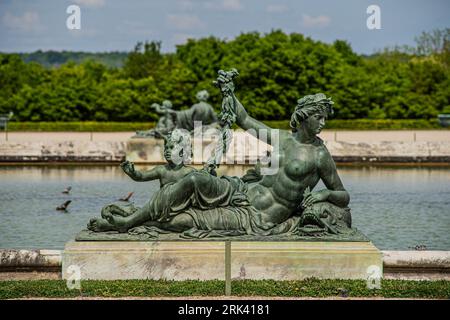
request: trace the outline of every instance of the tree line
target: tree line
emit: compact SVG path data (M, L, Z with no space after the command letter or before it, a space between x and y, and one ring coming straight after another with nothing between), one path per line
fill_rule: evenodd
M54 67L35 62L25 62L24 57L17 54L0 53L0 113L14 112L14 120L21 121L154 121L157 117L150 107L152 103L170 99L176 109L186 108L195 103L195 92L206 88L210 94L210 102L216 110L220 110L221 94L212 84L219 69L238 68L240 75L237 81L237 95L252 116L262 120L281 120L289 118L299 98L307 94L322 92L335 100L335 119L433 119L440 113L450 113L450 29L422 34L417 40L417 46L386 49L370 56L357 55L346 41L338 40L331 44L320 42L298 33L287 34L279 30L264 34L254 32L244 33L230 41L209 37L195 40L191 39L171 53L161 53L161 42L140 42L126 56L122 67L116 67L103 63L99 59L66 62Z

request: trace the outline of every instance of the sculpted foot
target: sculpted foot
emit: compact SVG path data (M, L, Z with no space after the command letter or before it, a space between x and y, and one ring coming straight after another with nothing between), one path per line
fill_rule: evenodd
M127 219L123 217L115 215L113 215L110 213L105 213L104 216L108 223L114 226L114 229L122 233L123 233L127 232L130 227L127 222Z
M112 231L117 229L105 219L101 218L92 218L88 224L87 226L88 230L95 231L93 232L97 232Z

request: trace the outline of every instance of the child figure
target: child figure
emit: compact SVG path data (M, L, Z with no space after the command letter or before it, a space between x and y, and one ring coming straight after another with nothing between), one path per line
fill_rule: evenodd
M135 137L147 137L164 138L164 136L168 135L171 131L175 129L176 125L175 126L176 111L172 110L172 104L170 100L166 100L160 105L154 102L151 107L160 117L157 123L155 128L149 130L143 131L137 131Z
M134 213L139 210L145 212L146 220L150 220L158 222L166 222L170 220L170 212L161 212L161 201L165 201L164 193L169 192L169 186L190 173L197 170L184 164L190 161L191 149L190 135L179 129L175 129L168 136L164 136L164 154L167 164L155 166L152 170L142 171L136 170L133 162L125 161L120 164L123 171L132 179L139 182L150 181L158 179L160 182L160 190L141 208L137 208L130 204L123 204L115 203L105 206L102 210L101 214L102 218L92 218L87 226L90 231L121 231L116 227L108 221L125 219Z
M168 163L164 165L155 166L153 169L146 171L136 171L133 162L125 161L120 165L124 172L132 179L139 182L148 181L159 179L160 181L160 188L163 188L166 184L175 182L177 181L189 173L195 170L194 168L185 165L185 163L190 161L190 137L188 133L183 133L182 130L176 129L167 137L164 137L165 141L164 146L164 157Z

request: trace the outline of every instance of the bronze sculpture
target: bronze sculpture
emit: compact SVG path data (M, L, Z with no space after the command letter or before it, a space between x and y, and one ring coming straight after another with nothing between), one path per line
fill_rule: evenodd
M165 156L168 164L143 173L135 170L132 163L126 162L121 165L126 174L135 180L142 181L159 178L162 187L142 208L114 204L103 207L102 218L92 219L87 228L94 232L110 231L153 237L168 233L175 233L182 238L200 239L205 238L244 237L258 239L280 238L297 239L316 237L323 239L362 240L364 236L351 227L351 215L348 206L350 198L339 177L335 163L323 142L317 135L324 127L326 118L333 112L333 101L321 93L300 98L290 121L292 132L280 130L279 141L271 141L271 134L266 142L270 144L279 143L279 152L271 155L279 162L279 169L272 175L260 175L256 169L251 172L252 179L225 176L219 177L212 174L219 164L212 160L201 170L190 168L181 161L175 162L172 155L182 159L188 155L183 151L188 144L188 138L176 130L165 142ZM233 78L237 76L237 71L220 72L216 83L223 95L222 111L219 117L223 128L229 128L234 121L241 129L250 130L260 139L259 132L275 130L250 116L234 94ZM311 192L320 179L324 182L326 189ZM219 150L226 151L229 135L224 131L224 146ZM180 143L185 146L176 148Z
M175 117L176 127L180 129L184 129L192 132L194 128L195 121L201 122L202 126L208 126L217 123L217 117L213 108L207 101L209 97L209 93L205 90L200 90L196 95L197 100L198 98L198 103L194 104L191 108L187 109L187 110L175 111Z
M186 130L191 132L194 130L195 122L198 122L202 124L202 129L206 131L211 125L214 129L214 126L217 122L217 117L212 106L207 103L210 94L205 90L200 90L196 95L198 102L190 108L186 110L181 110L177 111L172 109L172 103L168 100L163 101L162 105L160 105L155 103L151 106L160 117L155 128L145 131L138 131L133 138L145 138L149 137L162 138L176 128Z
M145 131L137 131L135 136L132 138L136 138L151 137L160 138L165 135L169 134L176 126L173 117L172 103L168 100L166 100L160 105L154 102L151 106L154 110L160 117L157 123L155 128Z

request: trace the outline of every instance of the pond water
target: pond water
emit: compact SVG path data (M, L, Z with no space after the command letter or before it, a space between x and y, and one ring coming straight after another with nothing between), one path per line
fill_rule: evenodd
M134 182L125 175L118 166L0 166L0 248L47 249L62 249L65 243L84 227L91 217L98 216L102 206L134 191L131 199L138 205L143 205L150 195L159 188L159 182ZM418 245L424 245L431 250L450 250L450 167L401 167L371 166L342 166L337 169L344 184L351 196L350 206L352 210L353 225L367 235L378 248L386 250L409 250ZM241 175L247 168L240 166L222 168L222 173L233 175ZM67 212L56 211L55 208L66 200L72 200ZM71 186L72 190L69 195L61 193L67 186ZM320 183L315 189L324 188Z

